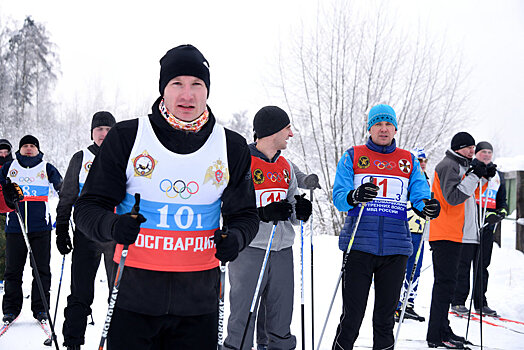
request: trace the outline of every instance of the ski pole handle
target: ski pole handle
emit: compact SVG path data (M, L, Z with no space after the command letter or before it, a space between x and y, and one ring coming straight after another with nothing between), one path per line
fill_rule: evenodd
M140 209L140 202L141 196L140 198L140 193L135 193L134 198L135 196L135 204L134 204L130 213L133 218L136 219Z

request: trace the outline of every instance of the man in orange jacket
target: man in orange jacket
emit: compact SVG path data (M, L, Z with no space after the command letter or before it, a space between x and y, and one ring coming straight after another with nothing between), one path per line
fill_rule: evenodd
M475 153L475 139L466 132L459 132L452 139L450 149L436 167L432 189L442 208L440 216L431 222L429 240L432 252L434 276L434 281L427 336L427 340L429 348L443 347L453 349L463 349L466 342L464 338L454 334L449 325L448 312L451 303L456 282L456 277L462 243L479 243L477 214L474 194L481 178L487 174L487 168L484 163L472 159Z

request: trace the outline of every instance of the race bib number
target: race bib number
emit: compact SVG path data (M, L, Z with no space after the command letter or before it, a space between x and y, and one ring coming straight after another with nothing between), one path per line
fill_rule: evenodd
M407 191L409 179L401 177L370 174L357 174L355 177L355 187L362 185L364 183L369 182L371 177L373 177L373 183L379 187L378 196L372 201L367 203L363 215L385 216L407 221Z

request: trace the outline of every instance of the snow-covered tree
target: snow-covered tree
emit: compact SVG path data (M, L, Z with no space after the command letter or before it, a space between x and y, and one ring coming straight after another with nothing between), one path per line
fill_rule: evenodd
M385 16L385 9L377 8L374 17L360 13L350 2L340 1L330 9L320 7L315 28L303 27L294 37L296 42L281 47L279 60L280 80L279 87L296 132L290 158L307 172L315 172L320 176L322 188L316 198L315 207L321 232L338 234L345 218L332 204L332 188L337 163L344 151L353 145L363 144L367 139L367 114L370 108L379 103L387 103L397 111L399 129L396 138L398 146L409 150L415 146L425 147L427 152L440 158L451 137L450 133L461 124L461 113L467 94L464 90L465 74L460 54L446 47L444 38L439 41L425 34L421 28L411 28L407 34L395 25L394 16Z

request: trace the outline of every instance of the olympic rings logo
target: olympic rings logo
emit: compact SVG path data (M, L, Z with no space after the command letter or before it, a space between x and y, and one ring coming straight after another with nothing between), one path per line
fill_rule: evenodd
M177 180L173 182L168 179L163 179L159 185L161 191L165 193L168 198L175 198L180 195L180 198L185 200L191 198L192 195L196 194L199 190L199 186L197 182L191 181L186 184L183 180Z
M276 172L267 172L266 177L273 182L277 182L275 181L281 182L282 179L282 175L280 173Z
M19 180L19 182L31 183L35 181L35 178L31 177L20 177Z
M395 168L396 167L396 163L392 162L375 160L374 163L375 166L379 169L384 169L391 170Z

